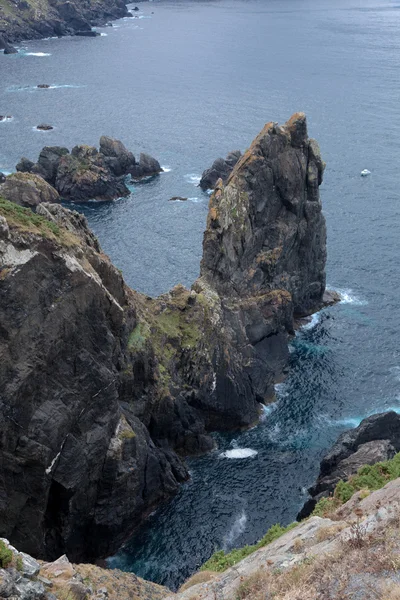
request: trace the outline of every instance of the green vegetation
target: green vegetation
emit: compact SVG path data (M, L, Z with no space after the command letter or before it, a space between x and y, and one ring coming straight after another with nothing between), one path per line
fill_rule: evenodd
M145 344L150 332L149 325L148 327L147 323L139 322L130 335L128 341L128 347L129 351L134 352L140 351L144 348Z
M397 453L392 459L372 465L366 465L361 467L356 474L350 477L348 481L339 481L335 489L333 497L327 498L322 498L317 504L312 515L321 516L325 516L349 500L355 492L361 491L365 498L368 493L382 488L390 481L400 477L400 453Z
M7 547L4 541L0 540L0 566L1 568L5 568L10 565L13 559L13 554L11 550Z
M15 226L20 229L32 231L32 233L39 233L45 237L49 237L49 234L58 237L60 234L60 228L54 223L41 216L34 213L29 209L20 206L14 203L8 201L0 197L0 214L6 218L10 226Z
M200 570L205 571L223 572L228 568L233 566L246 557L257 550L269 544L298 525L298 523L293 523L284 528L278 524L273 525L259 542L253 545L248 545L238 549L233 550L227 554L222 550L215 552L202 566Z
M23 568L23 563L22 558L19 554L16 558L16 569L21 572Z

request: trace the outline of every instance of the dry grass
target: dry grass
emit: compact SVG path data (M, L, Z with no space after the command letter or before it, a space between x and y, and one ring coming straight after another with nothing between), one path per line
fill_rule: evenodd
M208 582L216 576L215 572L209 571L199 571L187 580L181 587L179 591L182 592L193 586L197 584L204 583Z
M272 571L264 568L242 582L238 589L237 600L263 600L270 598L276 600L361 600L400 600L400 585L391 580L400 569L400 537L399 518L392 522L389 527L371 535L366 534L360 517L355 523L348 537L343 539L339 550L334 554L307 559L290 569ZM338 534L342 526L321 529L317 537L318 542Z

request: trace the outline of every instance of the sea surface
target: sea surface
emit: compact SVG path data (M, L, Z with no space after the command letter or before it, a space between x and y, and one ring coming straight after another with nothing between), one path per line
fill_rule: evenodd
M215 436L219 448L207 456L190 460L191 481L182 486L177 496L153 514L109 564L175 588L217 549L228 549L257 541L274 522L290 523L307 497L307 491L317 474L320 459L342 431L358 424L365 416L392 408L400 410L400 310L399 299L400 185L400 7L397 0L163 0L141 3L138 18L124 19L102 29L98 38L68 38L26 42L17 56L0 56L0 114L12 114L13 120L0 123L0 171L12 171L20 155L35 159L43 145L97 144L102 133L121 139L137 156L142 150L157 157L166 170L161 176L133 187L131 197L113 202L80 206L104 248L132 287L155 296L179 282L189 286L198 273L209 196L196 187L201 173L215 158L235 149L245 150L266 121L286 121L295 110L307 112L310 136L318 138L327 167L321 192L328 228L328 285L342 292L343 302L314 316L291 343L291 369L289 378L277 387L277 402L266 410L263 421L250 431ZM38 132L33 128L42 121L56 127L52 132ZM189 197L187 202L169 202L172 196ZM34 89L40 83L52 84L49 90ZM368 177L359 176L363 168L372 171Z

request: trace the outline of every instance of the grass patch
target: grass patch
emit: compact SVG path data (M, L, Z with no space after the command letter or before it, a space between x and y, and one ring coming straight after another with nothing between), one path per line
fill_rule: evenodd
M149 326L145 323L139 322L133 330L130 335L128 341L128 347L129 351L134 352L141 351L144 347L147 339L148 339L150 331Z
M397 453L392 459L374 464L362 466L357 472L346 481L340 480L336 486L333 497L325 498L321 498L318 502L312 514L316 516L326 517L340 506L348 501L359 490L364 498L371 492L382 488L389 482L400 477L400 453Z
M276 524L271 527L260 541L253 545L248 545L238 549L233 550L227 554L222 550L216 552L201 567L200 571L207 571L222 572L236 564L244 558L259 549L269 544L298 525L298 523L292 523L284 528L280 524Z
M6 218L10 226L14 226L20 229L34 233L38 232L46 237L51 234L57 238L60 234L60 229L57 224L54 223L41 216L34 213L29 209L23 207L8 201L0 197L0 214Z
M0 567L3 568L7 568L11 563L13 559L13 553L1 539L0 541Z

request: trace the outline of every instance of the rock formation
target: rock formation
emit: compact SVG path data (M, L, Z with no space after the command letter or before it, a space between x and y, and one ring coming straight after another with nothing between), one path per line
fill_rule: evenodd
M228 153L226 159L220 158L216 159L210 168L205 170L202 175L199 185L203 190L214 189L218 179L222 179L225 184L231 172L241 156L241 152L239 150Z
M92 26L104 25L109 21L127 16L128 12L124 0L107 0L78 2L74 0L55 2L51 0L43 0L38 11L36 4L31 0L21 0L17 2L10 0L4 0L0 5L0 49L5 46L12 48L8 43L23 40L55 36L72 35L78 32L90 32Z
M32 208L43 202L47 202L54 203L59 202L59 196L55 189L50 185L41 177L32 173L26 173L18 172L5 177L4 182L0 184L0 196L19 205Z
M220 179L210 202L200 275L190 291L180 285L155 300L127 289L120 274L105 256L82 216L54 204L39 204L35 214L0 200L0 384L2 445L0 451L0 532L23 550L51 560L66 552L71 559L89 559L111 553L138 523L147 510L174 492L188 473L176 453L191 454L207 451L214 445L209 431L249 426L258 420L261 406L273 396L273 385L287 367L288 338L293 332L295 317L312 313L322 307L325 284L325 226L318 190L324 167L315 141L308 139L305 115L299 112L282 127L269 122L236 165L225 186ZM87 147L69 153L63 149L45 148L36 166L28 169L38 171L63 194L62 182L68 181L69 161L96 161L99 153ZM132 155L118 144L101 140L103 165L113 174L132 165Z
M100 140L100 149L90 146L83 145L75 146L70 153L68 149L63 147L44 147L40 153L37 164L24 157L20 161L16 166L16 171L34 173L39 175L55 188L63 199L79 202L83 202L94 199L99 200L111 200L118 197L127 196L130 192L125 182L126 175L130 175L136 179L147 176L157 174L162 171L158 161L148 155L141 154L139 164L133 155L121 142L103 135Z
M342 433L333 447L321 462L319 475L316 484L309 489L311 497L305 504L298 516L299 520L309 516L320 498L330 496L339 480L347 480L349 476L356 473L361 466L374 464L392 458L396 452L400 452L400 415L392 411L388 412L374 415L363 420L359 426L351 430Z

